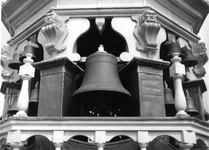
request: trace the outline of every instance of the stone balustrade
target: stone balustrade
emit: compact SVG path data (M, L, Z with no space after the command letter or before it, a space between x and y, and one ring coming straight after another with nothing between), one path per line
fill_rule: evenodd
M163 135L168 135L178 141L181 148L185 150L191 148L195 144L197 139L202 139L208 146L209 132L209 124L206 122L202 122L195 118L187 118L183 120L173 117L166 117L152 118L148 117L144 118L140 117L61 117L31 117L19 118L13 117L2 123L0 123L1 130L0 133L0 139L6 138L8 140L5 142L16 150L19 150L22 145L26 143L26 140L32 136L37 135L41 135L45 137L54 144L56 150L60 150L65 142L74 137L78 135L82 135L88 137L92 143L97 144L98 150L102 150L106 143L108 141L117 136L126 136L130 138L134 141L137 141L140 148L146 150L147 145L153 140L157 137Z

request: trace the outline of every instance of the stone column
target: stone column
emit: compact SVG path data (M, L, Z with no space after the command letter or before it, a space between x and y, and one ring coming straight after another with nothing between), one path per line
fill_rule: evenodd
M131 93L133 100L133 111L131 115L135 116L148 117L161 117L165 116L164 92L163 83L163 74L162 70L167 67L170 63L166 61L158 60L152 60L143 58L139 58L135 57L123 68L120 71L121 80L124 85L125 88Z
M57 117L66 116L70 116L74 115L73 106L74 105L71 101L71 97L73 93L76 89L76 75L82 72L82 70L76 65L67 58L66 57L62 57L62 58L53 59L35 63L34 65L40 70L40 75L41 77L40 82L40 86L38 110L38 116L50 116Z

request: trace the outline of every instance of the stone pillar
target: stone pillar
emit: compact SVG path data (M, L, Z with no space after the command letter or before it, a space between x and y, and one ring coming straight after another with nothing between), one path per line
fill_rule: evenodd
M120 74L122 83L123 83L125 88L127 88L131 94L134 102L133 103L133 111L131 115L135 116L148 117L161 117L165 116L164 92L163 83L163 74L162 70L167 67L170 63L166 61L158 60L152 60L143 58L139 58L135 57L124 67L120 70Z
M68 116L74 115L73 112L72 108L74 104L71 101L71 97L73 93L76 89L76 76L77 74L82 72L82 70L76 65L67 58L66 57L62 57L62 58L53 59L35 63L34 65L40 70L40 75L41 77L40 82L40 86L38 110L38 116L51 116L55 117Z
M207 89L205 83L203 79L195 79L197 80L193 80L185 81L183 83L183 87L184 89L189 91L190 95L194 100L194 104L196 108L199 112L199 115L195 116L198 117L200 119L205 121L205 113L203 101L202 95L206 90L207 92Z

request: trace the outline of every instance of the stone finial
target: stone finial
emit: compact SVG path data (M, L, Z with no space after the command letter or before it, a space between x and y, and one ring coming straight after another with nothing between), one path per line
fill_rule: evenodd
M62 45L62 44L65 39L67 35L68 34L64 34L65 29L63 28L66 28L60 16L58 16L55 12L51 12L51 13L46 14L45 19L45 24L42 28L41 31L42 31L44 35L47 40L47 44L45 44L45 48L48 53L51 54L53 58L55 58L57 53L64 51L66 48L66 47Z
M95 23L100 34L101 36L103 32L105 27L105 18L96 18L95 21Z
M206 71L204 67L203 69L204 64L208 61L208 57L206 51L207 50L205 46L205 43L203 42L201 42L197 44L196 47L196 51L194 52L194 56L198 62L198 63L195 67L194 65L193 72L196 76L197 78L201 78L204 77L205 73L206 75Z
M156 53L157 48L156 39L159 31L161 27L157 20L157 14L152 10L146 10L139 18L139 20L137 20L137 25L135 29L134 34L137 40L136 47L138 50L144 53L146 53L147 57L150 58Z

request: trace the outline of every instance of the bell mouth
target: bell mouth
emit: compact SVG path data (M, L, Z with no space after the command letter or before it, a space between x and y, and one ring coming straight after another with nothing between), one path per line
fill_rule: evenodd
M84 108L86 110L85 111L84 115L89 116L126 116L131 109L131 97L130 95L119 92L111 91L88 91L90 92L85 92L73 95L72 100L77 106L80 106ZM98 113L97 115L95 114Z
M9 68L16 70L19 70L20 66L24 64L23 63L19 61L19 59L22 55L18 53L15 53L13 56L12 62L9 64L8 63Z

